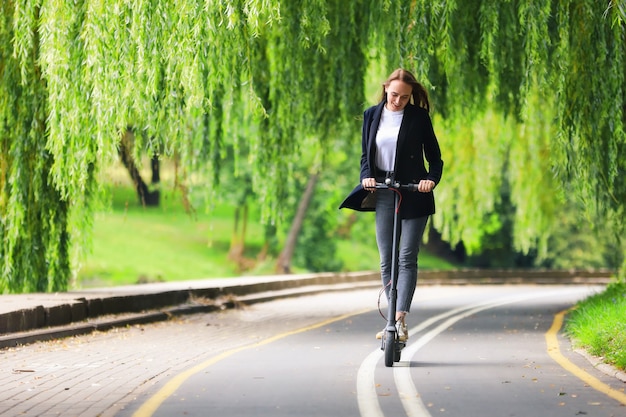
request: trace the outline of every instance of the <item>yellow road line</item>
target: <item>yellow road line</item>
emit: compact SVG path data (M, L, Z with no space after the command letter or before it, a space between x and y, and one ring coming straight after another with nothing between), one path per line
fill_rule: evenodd
M562 367L598 391L616 400L626 406L626 394L617 390L613 389L574 364L564 356L560 352L557 335L563 325L564 317L569 310L564 310L556 314L551 328L546 332L545 336L547 344L548 354Z
M357 315L371 311L373 309L369 308L368 309L339 316L302 328L280 334L261 341L257 343L240 347L226 351L199 364L179 374L173 378L143 404L133 415L133 417L149 417L153 415L164 401L168 398L188 379L192 376L202 371L206 368L228 357L245 350L250 349L269 344L283 338L308 331Z

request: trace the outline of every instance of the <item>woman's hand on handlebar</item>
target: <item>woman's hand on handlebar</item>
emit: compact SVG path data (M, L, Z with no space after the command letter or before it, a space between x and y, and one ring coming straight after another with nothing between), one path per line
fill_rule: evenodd
M431 192L434 188L436 184L435 183L434 181L430 180L421 180L418 184L417 190L420 192L425 193Z
M362 184L363 188L371 192L377 191L376 190L376 182L375 178L365 178L362 180Z

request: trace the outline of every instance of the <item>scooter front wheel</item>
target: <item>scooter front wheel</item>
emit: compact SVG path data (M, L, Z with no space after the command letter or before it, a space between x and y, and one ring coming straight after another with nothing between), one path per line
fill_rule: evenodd
M394 348L395 355L394 358L394 362L399 362L401 359L401 353L403 346L403 344L401 343L396 343L395 347Z
M395 360L396 354L396 336L395 332L391 331L385 331L385 342L384 349L385 367L392 367Z

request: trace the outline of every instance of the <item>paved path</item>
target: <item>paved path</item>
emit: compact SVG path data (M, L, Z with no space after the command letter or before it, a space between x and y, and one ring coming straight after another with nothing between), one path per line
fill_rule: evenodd
M377 351L372 328L383 323L376 312L377 290L365 289L356 291L327 293L260 303L241 308L173 318L167 321L145 325L136 325L64 339L0 350L0 416L28 415L35 416L126 416L141 411L141 407L175 379L201 364L220 364L228 366L228 362L219 358L228 357L245 370L245 352L258 364L253 347L282 335L347 314L356 314L366 310L370 312L341 321L340 331L328 325L317 329L323 333L339 331L345 333L345 337L330 337L335 343L344 344L353 337L360 347L341 349L345 352L354 352L352 371L342 367L344 379L355 381L359 364L371 352ZM469 303L471 297L481 294L489 298L490 293L502 291L504 287L441 287L418 287L418 304L433 308L433 317L452 306L451 299ZM454 360L445 357L447 351L430 344L436 350L427 357L435 358L428 362L455 364ZM304 331L300 336L311 338L308 343L322 343L318 332ZM415 330L408 348L418 344L425 329ZM428 395L454 393L448 388L454 386L443 381L435 382L445 388ZM196 373L199 377L211 373L213 365L208 365ZM299 374L297 368L287 375L295 385L303 385L294 378ZM464 345L449 351L451 355L465 351L468 347ZM454 371L454 367L432 367L431 371ZM391 381L384 379L375 382L385 387L394 386ZM509 288L513 294L529 290L521 286ZM329 368L308 362L307 370ZM192 409L191 397L187 397L185 413ZM343 399L356 408L356 400L351 397ZM428 385L418 387L420 393L428 394ZM383 402L388 396L382 392L375 396ZM457 338L466 333L463 327L453 326L459 330ZM289 358L295 353L279 353L279 357ZM295 339L285 335L283 340L293 344ZM309 415L315 415L315 408L305 408ZM164 408L170 396L161 397ZM347 391L359 391L353 383ZM436 397L432 404L439 404L443 399ZM394 395L393 405L402 405ZM277 368L269 361L270 371ZM411 355L403 359L412 363ZM597 411L598 407L590 407L590 411ZM546 288L531 286L539 291ZM276 345L266 345L273 350ZM375 318L375 325L368 321Z
M191 365L230 349L260 341L283 331L315 323L326 317L354 310L373 306L372 290L350 293L350 299L355 301L347 305L336 301L345 297L342 293L330 294L330 298L322 296L314 309L301 310L300 298L290 298L272 302L255 304L249 307L173 318L169 321L118 328L108 331L0 350L0 383L3 387L0 393L0 415L63 416L115 415L118 410L145 390L172 377Z

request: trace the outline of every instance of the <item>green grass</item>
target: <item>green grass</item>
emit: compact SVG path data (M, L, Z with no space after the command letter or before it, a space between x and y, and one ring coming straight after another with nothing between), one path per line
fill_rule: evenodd
M168 188L162 191L162 201L159 207L145 208L139 205L135 194L128 184L120 182L110 188L112 203L111 209L96 214L94 225L92 250L83 261L74 288L104 287L134 284L140 282L151 282L230 277L245 275L270 275L274 273L275 258L257 262L257 257L263 244L263 227L253 212L247 227L245 257L250 260L249 269L242 271L228 256L233 228L233 207L225 204L216 207L207 214L200 206L193 215L187 214L181 202L180 195ZM337 256L342 260L345 271L378 270L379 260L373 229L368 241L342 240L337 241ZM420 269L451 269L452 265L430 255L424 249L420 254ZM306 272L298 269L294 266L294 272Z
M593 355L604 358L604 362L611 364L622 370L626 369L626 283L613 283L608 286L605 291L590 297L578 303L575 310L569 314L566 326L566 332L573 340L575 346L583 348Z
M132 284L139 282L151 282L237 276L241 274L235 263L227 259L233 225L232 208L225 205L208 214L198 211L193 214L187 214L177 195L165 192L160 207L145 208L139 205L133 190L121 186L111 189L112 209L96 214L93 232L93 249L82 263L78 276L77 287L110 286ZM258 237L262 236L262 230L258 222L251 221L248 226L247 246L251 251L258 250L262 243Z

